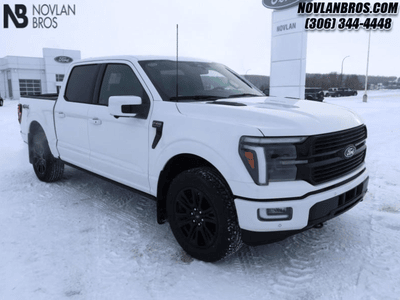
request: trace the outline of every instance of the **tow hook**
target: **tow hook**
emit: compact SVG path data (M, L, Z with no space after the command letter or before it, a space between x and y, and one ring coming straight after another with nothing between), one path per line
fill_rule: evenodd
M322 223L318 223L320 224L316 224L313 228L320 229L325 225Z

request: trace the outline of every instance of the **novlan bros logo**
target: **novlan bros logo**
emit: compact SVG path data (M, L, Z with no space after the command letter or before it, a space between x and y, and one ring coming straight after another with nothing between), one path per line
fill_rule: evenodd
M3 9L3 28L10 28L10 19L16 28L26 28L31 21L33 28L40 28L44 29L57 28L58 26L57 17L62 16L68 16L76 14L76 5L60 5L56 4L52 5L49 4L35 5L32 6L32 13L31 20L27 14L28 11L26 6L22 4L15 4L14 11L8 4L4 4Z
M26 15L27 11L27 9L25 5L20 4L16 4L15 7L15 13L12 11L9 5L5 4L4 6L3 13L3 27L5 28L9 28L9 19L11 19L14 24L16 28L23 28L27 27L28 23L28 19ZM20 21L19 23L18 19L22 19L21 23Z

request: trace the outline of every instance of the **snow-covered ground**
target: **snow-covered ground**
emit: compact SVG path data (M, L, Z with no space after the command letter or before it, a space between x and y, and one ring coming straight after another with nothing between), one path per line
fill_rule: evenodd
M223 261L211 264L193 260L184 253L175 241L168 224L157 225L155 203L145 197L78 170L67 168L63 180L49 185L38 181L28 160L27 147L20 138L16 101L5 101L4 107L0 107L0 299L10 300L63 299L303 299L400 299L400 90L394 91L371 91L367 104L362 102L362 96L326 99L325 102L347 106L364 117L368 126L368 147L367 162L370 174L369 190L364 201L348 212L326 223L322 229L313 229L278 243L256 247L245 246L240 252Z

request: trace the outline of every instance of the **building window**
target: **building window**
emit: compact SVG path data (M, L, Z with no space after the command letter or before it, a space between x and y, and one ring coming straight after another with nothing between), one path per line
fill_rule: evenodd
M21 79L19 80L20 90L20 94L21 96L30 95L36 95L41 94L41 80L33 80L25 79Z
M62 82L64 78L64 74L56 74L56 81L58 82Z

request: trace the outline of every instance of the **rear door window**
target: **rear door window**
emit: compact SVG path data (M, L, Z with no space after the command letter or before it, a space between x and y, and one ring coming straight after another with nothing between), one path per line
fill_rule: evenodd
M74 67L70 74L67 85L65 95L65 100L72 102L85 103L92 103L93 99L93 94L100 65L96 64L89 65L82 65Z

